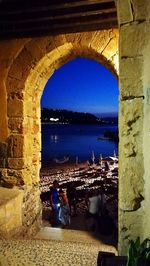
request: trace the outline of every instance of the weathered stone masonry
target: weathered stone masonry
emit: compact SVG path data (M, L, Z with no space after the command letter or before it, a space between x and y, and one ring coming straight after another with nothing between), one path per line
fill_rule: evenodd
M52 75L55 70L68 61L78 56L84 56L96 60L109 68L115 75L118 74L118 30L108 30L85 33L70 34L40 38L16 40L0 42L0 108L1 106L0 119L0 185L11 189L12 193L10 200L14 200L20 209L21 215L20 223L16 225L12 216L9 216L13 225L5 226L9 208L7 208L2 204L0 210L0 217L3 233L14 232L23 232L28 231L30 235L33 229L38 223L41 211L38 182L39 182L40 158L41 141L40 134L40 98L48 78ZM150 212L149 201L150 203L150 154L149 150L150 144L150 77L149 73L150 69L150 4L149 0L116 0L117 5L119 28L119 82L120 86L119 127L120 140L119 147L119 247L120 253L125 254L129 239L139 236L142 238L150 237L150 226L149 222ZM5 198L9 199L10 192L5 192Z
M15 223L15 219L10 220L11 227L5 225L6 219L1 219L7 216L8 212L6 213L4 200L0 210L0 219L3 226L1 234L3 235L32 234L40 224L41 216L41 207L39 193L39 178L41 151L40 99L45 85L47 81L57 68L77 56L87 57L95 60L103 64L107 67L117 76L118 72L118 30L106 30L102 31L61 35L53 37L52 36L41 38L14 40L8 42L4 41L0 43L0 60L1 66L0 71L1 76L0 91L2 95L0 98L0 103L3 107L0 117L1 128L0 135L0 152L1 156L0 167L0 186L6 188L5 193L7 200L9 200L10 191L17 191L9 201L17 201L20 207L21 219L19 224ZM22 198L19 193L23 194Z
M149 157L148 151L149 147L149 141L147 134L149 129L147 128L148 108L145 109L146 105L146 92L147 88L144 79L144 75L147 80L147 75L145 67L145 59L150 56L149 53L145 54L146 47L149 46L150 34L149 30L150 4L148 1L135 0L127 0L125 1L117 0L118 9L118 15L120 27L119 61L120 103L120 112L119 125L120 133L119 156L119 238L120 253L125 253L127 248L129 239L133 239L139 236L143 239L150 236L150 232L148 222L145 222L149 216L150 209L146 203L149 197L147 192L150 188L148 178L149 180L149 167L148 163Z

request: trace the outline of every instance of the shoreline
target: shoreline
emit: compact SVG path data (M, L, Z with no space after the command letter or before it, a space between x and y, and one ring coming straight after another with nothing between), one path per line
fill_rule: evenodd
M76 188L78 197L78 209L80 213L84 213L86 208L85 203L85 196L87 192L93 189L99 189L103 186L107 204L107 208L111 216L115 221L116 225L118 218L117 216L118 212L117 207L118 209L118 167L114 173L112 169L106 170L99 164L88 165L87 162L77 164L75 163L68 163L68 162L60 165L55 163L47 165L45 165L41 168L40 179L40 184L41 198L43 206L43 210L46 210L50 208L49 196L50 188L54 180L58 180L60 187L66 190L67 187L70 182L73 182Z

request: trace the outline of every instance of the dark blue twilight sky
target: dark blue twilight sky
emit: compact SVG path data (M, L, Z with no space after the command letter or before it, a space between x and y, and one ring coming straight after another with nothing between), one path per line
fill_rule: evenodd
M110 71L100 64L93 60L82 58L77 58L65 64L57 70L53 74L48 81L43 92L41 100L41 107L44 107L56 109L63 109L81 112L87 112L95 114L110 115L110 114L115 115L118 111L118 99L119 93L118 86L118 82L116 78Z

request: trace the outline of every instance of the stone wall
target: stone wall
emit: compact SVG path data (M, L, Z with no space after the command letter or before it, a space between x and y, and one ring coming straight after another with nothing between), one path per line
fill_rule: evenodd
M90 58L99 62L106 66L117 78L118 72L118 29L111 29L109 30L61 35L54 37L50 36L39 38L15 40L10 41L0 42L1 83L0 84L0 101L4 107L0 114L1 128L3 129L0 133L0 186L8 188L12 188L17 187L23 191L22 214L22 223L21 227L22 235L31 234L36 227L40 224L41 214L41 207L39 193L39 178L41 155L41 134L40 111L40 99L45 85L47 81L54 72L57 69L65 63L79 56Z
M0 188L0 237L9 237L15 234L18 234L19 231L21 231L22 223L22 208L23 196L23 192L18 189L14 189Z
M150 209L148 205L149 199L150 184L148 180L150 171L149 170L148 161L150 157L148 154L149 141L148 136L149 129L147 120L149 111L148 105L146 104L145 89L147 90L146 86L150 86L147 76L149 63L145 64L146 57L150 57L148 50L144 52L149 42L149 33L150 1L134 0L117 1L118 16L120 27L119 61L120 65L119 69L120 79L120 114L119 125L120 133L119 156L119 241L120 253L125 254L130 239L134 239L138 236L142 238L150 236L150 232L148 222L146 222ZM144 82L143 76L145 76L145 85Z
M107 66L115 75L118 74L118 30L107 30L94 32L60 35L54 37L50 36L42 38L15 40L7 42L0 42L0 103L1 107L0 118L0 186L12 187L16 186L23 190L22 217L23 232L30 231L40 216L41 207L39 201L39 192L38 188L40 164L40 151L41 147L40 132L40 98L48 78L53 74L55 70L68 61L78 56L84 56L95 60ZM148 218L150 214L149 201L150 203L150 169L149 165L150 157L149 149L150 145L149 135L150 107L150 81L149 77L150 61L150 29L150 5L149 0L116 0L118 13L120 43L119 44L120 106L119 127L120 131L119 158L119 243L120 253L125 254L129 240L139 236L142 238L150 236L150 228ZM36 207L33 209L32 201Z

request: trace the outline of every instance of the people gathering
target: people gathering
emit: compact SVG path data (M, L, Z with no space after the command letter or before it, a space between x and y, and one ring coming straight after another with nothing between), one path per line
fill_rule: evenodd
M65 225L63 226L70 224L70 212L69 207L68 200L66 192L62 189L59 189L59 184L57 180L54 180L53 183L53 185L50 191L50 202L52 209L54 221L54 226Z
M53 226L56 227L60 227L64 228L69 226L71 223L71 219L76 216L78 215L78 200L76 188L74 182L69 183L66 189L59 188L59 184L57 180L55 180L54 179L52 188L50 190L50 202L52 210L53 216ZM106 226L110 227L109 228L109 230L107 227L107 232L111 229L113 222L110 218L107 208L106 204L106 200L105 191L103 185L99 188L95 189L91 189L85 192L85 204L86 208L85 219L87 223L88 230L94 233L98 232L100 227L102 233L102 231L106 231Z

